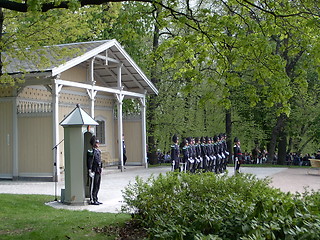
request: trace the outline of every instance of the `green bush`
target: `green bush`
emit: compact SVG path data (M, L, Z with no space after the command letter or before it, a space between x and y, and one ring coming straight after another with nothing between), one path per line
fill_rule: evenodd
M123 192L125 205L122 210L131 213L135 220L139 220L143 227L147 228L151 239L246 239L320 239L320 215L319 208L320 192L306 192L302 194L295 194L284 193L268 186L269 179L261 180L252 175L245 175L241 174L231 177L210 173L194 174L170 172L165 175L152 176L146 182L137 176L135 183L131 183Z

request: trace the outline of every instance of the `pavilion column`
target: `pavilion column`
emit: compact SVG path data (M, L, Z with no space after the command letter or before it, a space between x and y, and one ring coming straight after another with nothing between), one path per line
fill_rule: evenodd
M140 97L141 109L141 114L142 134L142 165L144 165L146 169L147 168L148 168L147 156L146 145L146 101L145 97L141 98Z
M89 96L91 101L90 112L92 118L94 118L95 114L94 112L95 108L95 99L97 91L94 90L95 83L94 76L94 64L95 58L94 56L91 60L90 65L90 78L92 86L92 88L91 90L87 89L87 92Z
M122 172L124 171L123 152L123 143L122 139L123 133L123 118L122 107L124 95L121 93L122 87L123 89L121 82L121 69L123 65L122 64L118 66L117 71L117 86L120 91L120 93L118 94L116 94L117 102L117 108L118 128L118 142L119 162L119 166Z
M19 174L19 167L18 148L18 143L19 141L18 136L19 138L18 131L18 124L17 105L17 95L16 93L12 101L12 147L13 153L12 151L13 157L13 173L12 171L13 176L13 180L19 179L18 178ZM6 141L10 142L10 138ZM8 135L8 139L10 136L11 135Z
M52 87L52 99L53 107L52 105L53 121L53 157L54 165L53 163L54 169L55 177L54 181L58 181L58 177L60 174L60 170L59 172L60 167L59 142L59 94L61 90L63 85L60 85L55 82L60 78L59 74L54 80L53 78Z
M123 143L122 139L123 131L123 126L122 115L123 117L122 111L123 97L125 97L121 94L117 94L117 100L118 100L117 104L117 108L118 112L117 111L118 125L118 143L119 161L119 166L122 172L124 170L123 153Z
M91 106L90 111L91 109L90 113L92 118L94 118L95 114L94 110L95 108L95 98L97 91L92 90L89 96L90 96L91 102Z

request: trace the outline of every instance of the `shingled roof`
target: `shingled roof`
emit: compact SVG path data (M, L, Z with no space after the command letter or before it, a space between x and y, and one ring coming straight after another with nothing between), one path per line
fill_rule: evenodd
M109 87L117 87L117 70L116 66L123 63L121 78L122 84L126 89L141 92L145 90L150 94L158 94L158 90L156 88L128 54L121 46L120 43L113 39L114 40L107 40L87 42L64 44L45 47L28 53L28 49L25 51L32 57L27 59L20 58L14 58L4 54L4 62L9 63L5 65L4 72L12 75L24 73L28 73L35 76L40 73L47 73L48 75L53 77L75 66L79 66L87 67L94 57L94 67L95 77Z

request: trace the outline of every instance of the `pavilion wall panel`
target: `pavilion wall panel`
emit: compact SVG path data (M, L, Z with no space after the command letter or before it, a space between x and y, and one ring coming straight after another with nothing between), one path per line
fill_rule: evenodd
M13 129L12 120L12 104L11 100L7 100L9 101L0 101L0 156L0 177L3 178L12 178L13 169L13 165L12 161L13 155L12 143L13 143L12 133Z
M19 158L19 177L53 177L53 157L52 150L53 146L52 123L52 114L21 114L18 119L19 139L19 150L18 154Z
M142 150L141 146L142 140L142 128L141 119L124 119L123 122L123 129L124 137L126 148L127 163L125 164L132 165L141 165L142 163ZM115 121L115 139L117 139L117 130L118 126L117 121ZM116 156L118 156L118 149L116 145Z

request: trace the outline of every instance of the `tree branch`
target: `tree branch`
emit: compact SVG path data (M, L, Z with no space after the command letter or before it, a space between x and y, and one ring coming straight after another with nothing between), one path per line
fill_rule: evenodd
M27 12L29 7L27 3L27 1L23 2L18 2L10 0L0 0L0 8L8 9L11 10L19 12ZM71 1L63 1L58 4L54 1L49 3L44 3L40 5L41 12L46 12L50 10L50 9L63 8L67 9L68 8ZM106 3L115 2L124 2L124 0L78 0L79 3L81 7L88 5L98 5ZM139 2L147 2L152 3L157 1L151 0L136 0ZM133 0L125 0L128 1L135 1Z

